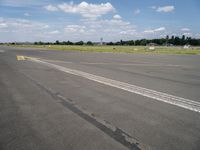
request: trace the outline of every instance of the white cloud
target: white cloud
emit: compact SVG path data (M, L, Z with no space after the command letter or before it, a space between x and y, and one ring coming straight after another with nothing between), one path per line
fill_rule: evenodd
M147 30L144 31L144 33L151 34L164 31L167 29L165 27L161 27L159 28Z
M80 25L67 25L64 30L65 30L65 32L77 33L81 33L85 32L85 28L87 27Z
M134 30L129 30L121 31L120 34L125 35L135 35L136 34L136 30L132 29Z
M2 22L2 24L0 21L0 28L5 28L9 26L7 24Z
M42 6L43 5L48 1L44 0L0 0L0 4L3 6L7 6L18 7L23 7L26 6L24 7L30 6L34 6L32 5L36 6L40 6L38 5Z
M198 33L196 33L195 36L195 38L200 38L200 34Z
M40 22L36 22L23 19L1 19L0 22L0 26L5 27L11 31L15 31L20 30L25 31L40 30L49 28L50 27L46 24Z
M52 5L48 5L44 7L46 10L54 12L52 11L58 11L58 8Z
M115 15L114 14L113 19L121 19L123 18L119 15Z
M82 21L85 27L86 26L87 28L94 29L100 33L104 32L105 30L108 33L110 33L114 31L116 31L116 35L117 34L122 31L127 30L132 30L136 28L128 22L124 21L120 19L101 19L93 20L87 19L83 19Z
M164 12L165 13L172 12L176 9L175 8L174 6L162 6L164 7L159 7L155 10L158 12Z
M115 10L111 3L107 2L108 3L94 4L89 3L82 1L84 2L78 3L80 4L75 4L72 2L68 3L64 3L57 6L49 5L45 7L47 10L51 11L55 11L60 10L66 13L77 14L78 14L86 18L94 18L101 17L101 16L106 14Z
M189 32L185 32L187 33L183 33L183 35L188 36L193 36L193 34Z
M187 32L191 30L188 28L183 28L182 27L181 31Z
M161 27L153 30L156 32L165 31L166 30L165 27Z
M42 22L34 21L23 19L4 18L0 18L0 25L4 27L5 28L0 28L0 32L1 36L0 37L0 41L8 42L9 41L22 41L20 42L29 41L34 41L43 40L35 37L37 36L35 35L44 34L45 36L45 31L46 33L49 29L50 28L48 24Z
M116 19L112 18L114 19L98 19L94 20L88 19L82 19L82 22L85 27L85 34L92 36L92 39L96 39L96 37L98 41L99 39L97 38L102 37L104 37L106 40L106 38L110 40L119 39L126 39L133 38L133 36L137 36L138 35L136 31L136 27L129 22L124 21L121 19ZM91 30L93 31L95 32L91 32Z
M24 13L24 16L28 17L31 16L29 13Z
M50 31L49 34L59 34L61 32L57 30L53 30L55 31Z
M41 29L45 29L49 28L49 25L45 24L41 26Z
M117 19L119 20L113 19L109 20L105 19L107 20L102 20L96 21L100 24L105 25L105 27L108 26L106 27L110 26L110 27L114 26L123 27L124 28L130 25L130 22L126 22L122 20Z
M140 14L141 10L140 9L136 9L134 12L135 15Z
M150 8L155 10L157 7L155 6L151 6Z
M144 33L151 34L149 33L154 33L154 30L145 30Z

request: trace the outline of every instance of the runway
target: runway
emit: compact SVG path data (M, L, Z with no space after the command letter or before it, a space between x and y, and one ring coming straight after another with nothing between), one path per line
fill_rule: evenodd
M105 53L97 53L66 51L3 47L0 48L0 95L1 99L0 114L0 149L7 149L83 149L145 149L166 150L187 149L198 150L200 147L200 60L200 56L196 55L154 55Z

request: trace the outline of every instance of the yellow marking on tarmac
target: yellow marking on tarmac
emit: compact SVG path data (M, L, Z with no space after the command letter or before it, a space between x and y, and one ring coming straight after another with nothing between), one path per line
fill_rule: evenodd
M21 56L17 55L16 58L18 61L30 59L38 59L36 58L24 56Z
M16 56L16 58L18 61L23 60L25 60L25 57L23 56Z

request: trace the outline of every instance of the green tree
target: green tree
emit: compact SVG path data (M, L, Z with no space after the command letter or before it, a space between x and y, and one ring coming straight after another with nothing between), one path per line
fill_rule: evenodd
M55 44L58 45L60 44L59 40L56 40Z
M182 35L181 42L180 44L183 45L187 44L186 43L185 35Z
M90 45L90 46L94 44L90 41L89 40L86 44L86 45Z
M127 44L128 45L133 46L131 45L135 45L135 42L132 40L126 42Z
M84 42L83 41L79 41L79 42L74 43L77 45L84 45Z
M175 45L180 45L181 43L181 41L179 37L175 37L174 42Z
M175 38L173 34L171 37L171 39L169 39L169 43L174 45L174 42Z
M147 40L146 39L142 39L140 42L140 46L141 45L145 46L147 44Z

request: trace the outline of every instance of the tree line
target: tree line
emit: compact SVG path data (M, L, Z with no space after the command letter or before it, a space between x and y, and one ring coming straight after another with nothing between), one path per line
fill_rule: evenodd
M90 41L86 42L86 43L83 41L74 42L68 41L62 41L62 42L57 40L54 42L44 42L40 41L38 42L34 42L34 45L93 45L94 43Z
M172 37L166 36L166 38L154 39L144 39L136 40L124 41L122 40L118 42L110 42L106 44L108 45L133 45L140 46L153 45L157 45L174 46L172 45L176 46L180 46L189 45L196 46L200 46L200 39L190 38L192 37L187 37L183 35L181 38L177 36L170 36Z
M152 39L147 39L133 40L125 41L121 40L116 42L103 42L103 45L121 45L138 46L154 45L158 45L163 46L161 45L170 46L181 46L185 45L200 46L200 39L193 38L191 37L186 37L184 34L182 37L176 36L170 36L172 37L166 36L166 38ZM75 42L67 41L61 41L57 40L54 42L44 42L40 41L38 42L34 42L34 45L92 45L99 45L102 43L100 42L94 42L90 41L86 42L82 41ZM12 44L19 44L21 43L16 43L12 42L14 43L9 43Z

